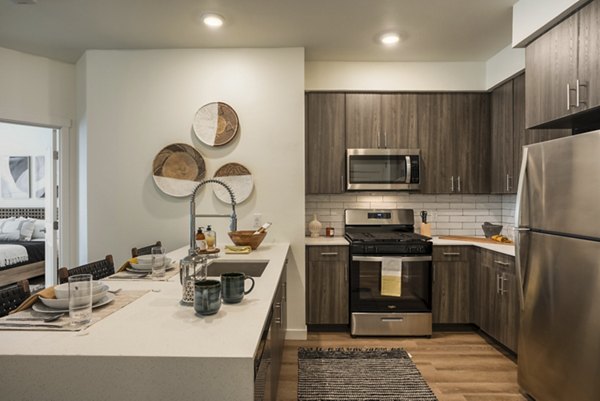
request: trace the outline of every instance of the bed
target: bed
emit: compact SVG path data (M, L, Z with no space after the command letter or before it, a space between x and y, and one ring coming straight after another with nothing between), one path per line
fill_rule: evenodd
M29 279L43 275L45 270L45 259L44 208L0 208L0 287L12 284L22 280ZM33 232L31 229L33 223Z

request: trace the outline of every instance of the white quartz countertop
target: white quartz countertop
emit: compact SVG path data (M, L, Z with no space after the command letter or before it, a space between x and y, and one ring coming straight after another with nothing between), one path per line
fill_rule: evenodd
M453 240L445 239L441 239L437 237L433 237L432 242L434 246L451 246L449 245L475 246L508 255L515 256L515 248L514 244L502 244L484 243L475 241Z
M320 236L322 237L305 237L305 245L308 246L348 246L349 242L343 237L326 237Z
M238 260L260 260L269 262L261 277L255 277L256 283L253 291L238 304L223 304L216 315L204 317L197 316L192 306L180 306L181 288L178 274L167 281L106 280L112 289L121 288L125 290L150 290L146 294L88 328L85 335L69 332L29 331L0 330L0 356L15 355L107 356L160 357L239 358L253 358L284 266L289 247L288 243L263 244L250 254L236 255L221 254L219 259ZM187 248L182 248L168 254L176 261L187 255Z

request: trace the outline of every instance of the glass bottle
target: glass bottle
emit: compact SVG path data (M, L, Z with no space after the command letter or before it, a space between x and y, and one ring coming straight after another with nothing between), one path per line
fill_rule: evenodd
M205 233L205 237L207 246L207 250L211 251L215 249L216 247L216 232L212 230L211 225L208 225Z
M196 235L196 250L199 251L206 251L207 247L207 243L205 238L205 234L202 231L202 227L198 227L198 229Z

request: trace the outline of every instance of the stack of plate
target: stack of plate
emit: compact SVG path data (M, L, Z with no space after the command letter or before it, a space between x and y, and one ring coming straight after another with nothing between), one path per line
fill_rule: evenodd
M130 267L125 268L128 271L138 273L151 273L152 271L153 255L143 255L137 257L137 263L130 263ZM165 256L165 265L168 267L165 269L169 270L169 267L172 260Z
M69 308L69 292L68 283L55 286L54 289L56 298L47 298L39 297L40 303L33 304L33 310L40 312L68 312ZM110 286L98 281L93 281L92 298L92 308L104 305L114 300L115 295L108 292Z

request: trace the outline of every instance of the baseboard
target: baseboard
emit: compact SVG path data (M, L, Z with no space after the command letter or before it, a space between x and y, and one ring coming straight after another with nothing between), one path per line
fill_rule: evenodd
M287 329L286 332L286 340L306 340L307 338L307 329L305 328L303 329Z

